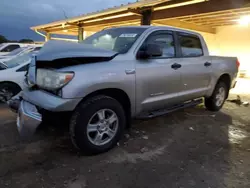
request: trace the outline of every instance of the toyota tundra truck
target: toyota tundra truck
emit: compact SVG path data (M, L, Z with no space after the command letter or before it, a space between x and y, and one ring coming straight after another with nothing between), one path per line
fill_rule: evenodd
M25 79L26 87L19 98L20 102L18 106L17 127L20 134L24 136L33 134L42 121L49 115L54 116L59 121L65 114L69 115L69 131L73 145L78 149L91 154L96 154L107 151L115 146L120 139L125 128L130 126L131 119L144 119L157 117L179 109L194 106L204 101L205 107L211 111L219 111L227 98L230 90L235 84L239 65L238 58L210 56L205 42L201 34L185 30L169 27L140 26L136 27L122 27L103 30L78 43L74 43L59 41L48 41L38 54L32 60ZM9 102L10 107L17 109L17 105ZM59 117L53 114L61 114Z

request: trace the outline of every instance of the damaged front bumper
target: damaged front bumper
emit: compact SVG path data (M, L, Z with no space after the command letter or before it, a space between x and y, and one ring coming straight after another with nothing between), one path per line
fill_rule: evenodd
M8 100L8 104L12 111L16 112L18 114L17 121L17 127L20 135L25 137L32 136L41 122L44 115L44 110L50 113L65 112L70 112L74 110L77 105L81 100L80 98L74 99L64 99L44 91L38 90L24 90L21 94L9 101Z
M25 137L33 135L42 120L42 116L38 111L35 105L32 104L26 101L22 100L20 103L18 111L17 120L17 128L20 135L20 136Z

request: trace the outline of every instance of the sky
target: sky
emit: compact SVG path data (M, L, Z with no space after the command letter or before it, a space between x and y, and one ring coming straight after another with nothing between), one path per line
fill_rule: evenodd
M103 9L121 5L122 4L126 4L129 2L134 2L137 0L0 0L0 35L4 35L7 39L12 40L19 40L25 38L29 38L37 41L45 39L40 36L30 29L31 25L32 26L43 24L63 19L65 19L64 12L65 12L67 17L73 17Z

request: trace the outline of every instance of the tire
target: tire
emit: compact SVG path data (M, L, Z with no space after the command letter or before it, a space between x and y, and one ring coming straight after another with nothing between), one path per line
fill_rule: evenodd
M13 83L1 83L0 86L0 101L2 102L6 102L16 95L21 91L21 88L17 85Z
M70 124L70 135L72 142L76 148L80 150L84 153L89 155L102 153L107 151L114 147L120 139L122 135L125 128L126 122L126 118L124 110L120 103L116 100L108 96L100 95L89 99L78 106L72 116ZM100 114L104 114L104 119L100 118ZM114 119L118 119L111 123L106 123ZM101 135L102 134L101 138L97 139L97 135ZM110 116L115 117L111 120ZM106 140L111 139L105 142L105 138ZM103 142L99 141L103 139ZM111 136L107 135L110 134Z
M221 81L222 82L218 82L213 93L211 97L207 98L205 98L205 105L208 110L213 111L219 111L223 106L228 94L229 90L229 89L225 83ZM220 99L219 97L218 97L222 90L224 91L224 96L221 95Z

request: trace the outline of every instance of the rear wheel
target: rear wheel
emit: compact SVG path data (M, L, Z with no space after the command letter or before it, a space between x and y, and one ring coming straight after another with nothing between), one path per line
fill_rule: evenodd
M21 90L21 89L18 85L11 83L1 83L0 86L0 100L1 102L5 102L9 101L12 97L18 94Z
M72 117L70 125L70 131L71 139L76 148L88 154L96 154L100 153L105 152L114 147L120 139L126 124L126 119L124 110L120 103L116 100L110 97L106 96L96 96L79 105L75 111Z
M225 83L223 82L219 82L216 86L214 91L211 97L205 99L205 105L208 110L213 111L219 111L223 106L228 94L229 90L229 89Z

